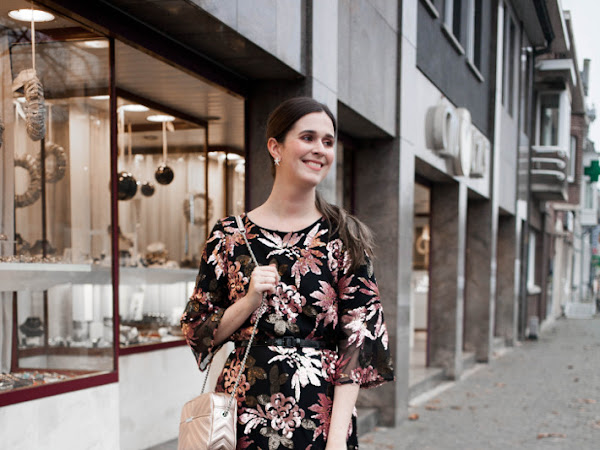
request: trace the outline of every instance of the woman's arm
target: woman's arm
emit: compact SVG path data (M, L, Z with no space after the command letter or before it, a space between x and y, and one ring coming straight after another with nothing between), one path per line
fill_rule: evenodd
M261 304L263 293L275 293L275 287L279 281L279 276L277 269L274 265L256 267L252 273L249 287L246 295L234 303L225 310L220 323L215 333L214 340L214 345L219 345L230 337L234 332L238 330L247 319Z
M350 383L341 385L335 386L334 391L334 396L331 419L327 441L326 450L347 450L347 437L352 415L359 392L359 384Z

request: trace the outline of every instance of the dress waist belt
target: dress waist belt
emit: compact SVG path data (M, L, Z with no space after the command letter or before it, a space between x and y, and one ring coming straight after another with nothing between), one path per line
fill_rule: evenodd
M294 347L298 348L307 347L318 349L323 349L336 350L336 345L332 343L328 343L324 341L309 340L297 338L289 336L285 336L280 338L266 339L255 339L252 344L252 346L271 346ZM235 341L235 347L247 347L249 342L247 339L243 341Z

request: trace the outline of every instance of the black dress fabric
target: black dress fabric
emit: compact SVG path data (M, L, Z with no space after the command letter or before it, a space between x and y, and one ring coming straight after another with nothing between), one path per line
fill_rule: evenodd
M335 385L355 382L362 388L374 387L393 379L393 369L388 344L388 338L377 286L370 260L354 271L350 271L350 257L337 233L330 233L327 220L322 218L305 229L293 232L281 232L262 228L256 225L244 214L242 218L250 244L259 264L275 264L281 277L275 294L268 297L267 310L259 322L256 339L263 340L286 336L326 342L338 350L276 346L252 346L237 392L238 412L238 449L324 449L328 433ZM228 217L217 222L206 243L194 292L187 305L181 320L183 331L201 370L205 370L213 355L221 346L214 346L213 337L226 308L245 295L254 265L234 217ZM231 393L245 352L245 347L237 347L229 356L217 383L216 391ZM249 339L256 316L255 312L230 338L235 342ZM358 448L355 415L348 433L348 449Z

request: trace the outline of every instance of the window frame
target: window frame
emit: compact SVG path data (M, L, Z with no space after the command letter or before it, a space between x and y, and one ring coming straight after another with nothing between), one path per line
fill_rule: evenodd
M567 89L555 89L553 90L543 90L537 92L536 104L535 127L535 145L542 146L540 142L541 132L541 110L542 98L552 95L558 95L558 114L557 145L551 145L559 148L566 152L569 152L570 126L570 122L571 112Z
M576 160L578 139L576 135L571 134L570 137L569 159L567 175L567 181L572 184L575 180L576 172Z
M515 97L519 70L520 70L520 65L517 60L520 56L520 29L514 13L508 3L504 1L503 36L502 73L502 96L501 103L510 116L514 118L518 101Z

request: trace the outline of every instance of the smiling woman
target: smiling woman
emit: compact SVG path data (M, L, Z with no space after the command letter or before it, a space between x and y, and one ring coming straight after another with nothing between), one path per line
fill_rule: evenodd
M213 356L225 341L233 341L237 348L229 357L216 385L216 392L235 393L238 409L237 448L301 448L354 449L358 447L356 423L353 411L359 388L375 387L394 378L382 308L370 258L372 245L368 228L336 206L330 205L318 196L316 189L333 164L337 125L334 116L326 106L310 98L301 97L287 100L272 113L267 122L267 148L275 163L275 180L270 196L264 204L240 217L227 217L217 222L206 244L195 289L182 317L182 329L201 370L206 369ZM244 357L251 331L257 322L256 337L248 355ZM258 264L253 263L241 234L242 226Z

